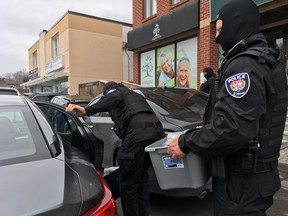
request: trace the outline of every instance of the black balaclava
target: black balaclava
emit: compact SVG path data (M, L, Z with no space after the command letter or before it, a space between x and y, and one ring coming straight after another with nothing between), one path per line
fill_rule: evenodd
M103 90L104 95L107 95L107 92L112 89L116 88L118 85L117 83L113 81L110 81L108 82L104 85Z
M213 76L215 76L212 68L208 67L206 67L206 69L205 67L203 71L207 72L206 73L204 76L207 80Z
M223 24L220 33L216 38L216 42L220 44L225 54L237 43L242 39L246 39L253 34L260 33L260 16L259 11L255 3L251 0L231 0L221 8L217 16L217 20L222 20Z

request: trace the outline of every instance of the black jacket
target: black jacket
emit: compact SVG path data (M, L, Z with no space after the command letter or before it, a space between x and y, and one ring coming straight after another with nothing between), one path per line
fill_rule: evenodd
M202 91L206 93L209 93L211 88L213 87L215 80L215 76L213 76L208 79L208 80L201 84L200 89Z
M240 51L228 55L228 58L224 60L220 69L220 73L216 80L215 85L211 92L205 114L205 120L204 125L201 129L192 131L180 136L179 141L179 146L184 153L191 151L201 156L208 157L218 157L230 155L238 151L248 145L251 139L257 138L260 132L262 127L273 127L263 121L267 116L271 116L271 103L270 99L278 90L284 92L284 98L282 107L282 113L279 117L278 126L274 125L275 128L278 127L278 135L277 146L280 147L285 123L287 106L287 80L285 71L281 69L277 75L273 73L267 64L259 64L258 59L248 55L238 55L246 49L250 49L254 47L267 47L266 41L263 35L260 33L253 35L247 39L247 45Z

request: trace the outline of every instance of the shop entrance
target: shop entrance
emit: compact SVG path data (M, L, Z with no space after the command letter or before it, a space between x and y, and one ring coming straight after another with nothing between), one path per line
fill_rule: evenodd
M281 54L281 58L284 62L287 71L288 69L288 26L284 26L282 27L278 27L277 29L269 30L263 32L268 42L269 47L276 49L276 48L280 50Z

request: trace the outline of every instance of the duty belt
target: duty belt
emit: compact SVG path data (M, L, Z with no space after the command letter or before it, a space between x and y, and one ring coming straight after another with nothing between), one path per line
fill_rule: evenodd
M278 164L278 161L271 161L273 162L257 163L256 166L254 173L261 173L270 172L276 169ZM247 173L247 170L245 170L241 168L240 167L235 165L231 165L227 164L228 168L228 171L232 173Z
M161 122L157 121L159 122L149 122L137 123L139 122L135 123L137 122L133 123L130 123L128 127L132 129L143 128L156 127L154 128L159 127L162 125Z

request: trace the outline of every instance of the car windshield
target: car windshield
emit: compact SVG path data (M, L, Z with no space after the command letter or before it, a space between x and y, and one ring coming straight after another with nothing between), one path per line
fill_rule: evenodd
M3 165L17 163L25 161L37 160L41 158L47 158L49 152L47 148L42 147L47 145L36 122L29 108L22 107L16 108L6 106L0 108L0 166Z
M147 88L138 88L133 90L142 95L146 98L149 104L156 113L165 117L171 118L183 121L191 122L192 121L202 121L208 99L208 94L202 92L195 89L179 88L171 88L149 87ZM88 104L90 105L95 104L100 99L101 95L95 98Z

